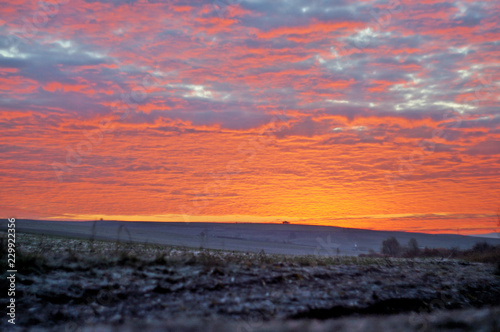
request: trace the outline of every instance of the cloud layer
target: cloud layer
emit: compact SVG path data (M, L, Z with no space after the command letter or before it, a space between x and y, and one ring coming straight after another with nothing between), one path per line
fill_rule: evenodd
M499 3L495 1L295 1L223 0L211 2L191 0L168 1L154 0L89 0L11 1L0 8L0 145L1 207L5 216L34 217L88 218L100 215L137 219L226 220L229 215L258 221L276 217L305 222L380 229L398 229L448 232L462 227L472 233L485 233L500 228L494 215L500 204L500 117L499 104L500 52Z

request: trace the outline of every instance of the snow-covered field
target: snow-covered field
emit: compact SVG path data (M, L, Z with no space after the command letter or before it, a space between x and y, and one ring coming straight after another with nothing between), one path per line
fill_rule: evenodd
M414 233L364 230L324 226L271 224L199 223L118 222L113 221L84 222L17 220L17 230L41 234L50 234L86 238L152 243L194 248L208 248L240 251L259 252L263 250L267 253L298 255L358 255L362 253L367 253L370 249L379 252L383 240L394 235L402 245L407 244L409 239L413 237L418 241L419 246L432 248L437 247L449 248L454 247L465 249L471 248L476 242L486 241L492 244L500 244L500 238L478 238L470 236L452 235L435 235L420 233Z

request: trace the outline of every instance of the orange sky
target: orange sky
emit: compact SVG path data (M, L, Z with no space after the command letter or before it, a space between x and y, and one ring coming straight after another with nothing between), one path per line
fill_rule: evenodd
M0 8L0 129L0 209L2 218L104 219L171 221L226 221L275 222L282 220L304 223L375 229L472 234L499 231L500 188L499 33L497 24L500 5L493 1L469 2L437 1L415 2L349 1L320 5L303 0L292 6L287 2L214 1L114 1L53 0L45 7L36 1L12 1Z

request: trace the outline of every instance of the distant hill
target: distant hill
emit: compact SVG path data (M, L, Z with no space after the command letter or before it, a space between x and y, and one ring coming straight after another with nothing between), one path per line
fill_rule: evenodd
M491 232L493 233L481 234L477 234L473 235L474 237L489 238L496 239L500 239L500 233L498 232Z
M436 247L467 249L472 247L475 243L484 241L494 245L500 245L500 237L483 237L449 234L433 234L390 231L378 231L328 226L322 226L291 224L215 223L149 222L97 221L93 232L93 222L30 220L16 220L16 229L18 233L26 232L64 236L78 238L90 238L119 241L144 242L195 248L207 248L242 251L274 253L296 255L337 255L337 248L340 255L356 255L369 252L369 250L379 251L383 240L391 236L396 237L400 244L406 245L411 238L416 238L420 247L438 248Z

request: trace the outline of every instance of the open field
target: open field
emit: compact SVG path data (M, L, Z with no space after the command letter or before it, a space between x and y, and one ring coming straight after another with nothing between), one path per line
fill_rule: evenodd
M74 239L66 237L17 233L17 329L22 330L85 331L369 331L377 330L392 331L470 330L498 331L500 324L500 278L494 265L443 259L362 258L353 256L299 255L284 255L183 248L152 244L143 244L112 241Z
M338 247L340 255L358 255L362 253L366 253L370 250L379 251L383 240L391 236L395 236L401 244L406 244L411 237L415 238L420 246L432 248L437 247L467 249L472 247L476 242L485 241L491 244L500 244L500 238L480 238L457 235L414 233L386 231L377 231L326 226L267 224L199 223L118 222L114 221L81 222L26 220L17 220L17 231L28 232L38 234L50 234L91 239L114 240L119 239L125 242L141 242L195 248L206 248L241 251L258 252L263 250L267 253L297 255L336 255Z

